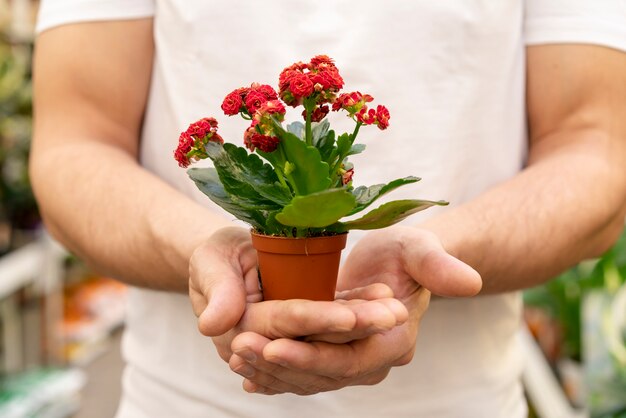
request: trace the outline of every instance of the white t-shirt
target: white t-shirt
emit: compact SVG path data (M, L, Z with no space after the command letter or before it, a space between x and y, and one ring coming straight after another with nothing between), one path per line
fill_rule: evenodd
M524 165L527 146L525 103L525 45L566 42L593 43L626 50L626 8L622 0L585 1L575 0L426 1L384 2L373 0L323 2L308 0L243 1L160 0L43 0L38 31L66 23L154 16L155 64L141 146L141 163L149 170L208 207L229 217L199 192L171 156L179 134L190 122L204 116L218 116L223 138L241 145L245 122L221 115L220 102L229 91L256 81L276 86L278 73L288 64L324 53L334 58L346 82L346 91L368 92L391 110L391 128L383 134L376 129L362 130L359 141L368 145L365 153L355 158L355 185L369 185L408 175L419 175L423 182L392 193L392 198L414 197L449 200L452 207L473 198L491 186L515 175ZM210 339L199 335L189 301L184 296L136 288L131 293L123 352L128 363L124 378L124 392L118 418L227 417L526 417L526 407L519 378L523 360L514 339L520 322L521 304L518 293L459 300L434 300L421 324L415 357L409 366L394 368L384 383L370 387L357 387L306 397L287 395L268 397L244 393L240 380L217 355ZM407 220L413 222L447 208L436 208ZM343 115L330 120L337 131L344 122ZM351 234L352 244L360 234Z

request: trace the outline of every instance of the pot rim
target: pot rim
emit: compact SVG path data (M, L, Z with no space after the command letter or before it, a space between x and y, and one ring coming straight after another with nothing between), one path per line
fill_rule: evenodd
M254 247L257 251L280 254L302 254L306 255L339 252L345 248L347 240L348 232L345 232L335 235L315 237L284 237L259 234L251 229L252 242Z

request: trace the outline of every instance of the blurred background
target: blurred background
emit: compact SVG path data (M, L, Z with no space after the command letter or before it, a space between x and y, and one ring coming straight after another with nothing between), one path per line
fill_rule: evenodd
M50 239L43 228L29 184L27 166L31 135L31 57L37 2L29 0L0 0L0 418L47 417L113 417L119 399L122 364L119 345L123 324L126 288L123 284L89 271L81 262ZM520 329L520 342L527 354L523 378L532 417L548 418L571 417L626 417L626 231L617 244L599 259L586 261L548 283L525 292L525 320Z

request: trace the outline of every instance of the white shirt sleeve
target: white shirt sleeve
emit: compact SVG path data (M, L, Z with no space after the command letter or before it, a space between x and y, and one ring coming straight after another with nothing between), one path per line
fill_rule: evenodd
M154 4L155 0L41 0L36 27L36 32L39 33L50 28L64 24L95 21L134 19L153 16L155 8Z
M567 43L596 44L626 51L626 0L526 0L524 32L527 45Z

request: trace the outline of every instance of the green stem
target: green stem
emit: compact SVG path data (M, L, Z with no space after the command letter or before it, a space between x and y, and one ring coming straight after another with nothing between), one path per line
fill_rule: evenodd
M315 106L314 100L311 107L311 100L305 100L304 105L306 114L305 121L305 140L307 145L312 145L312 130L311 121L312 111Z
M300 195L298 188L291 174L284 173L284 166L287 161L287 159L283 149L282 146L279 146L278 149L280 153L283 164L283 172L285 177L286 177L290 184L293 191L296 195Z
M284 187L289 188L289 187L286 182L282 172L276 167L274 167L274 171L275 171L279 180L279 181Z
M352 134L350 138L351 138L351 144L353 144L358 134L360 127L362 124L361 122L357 122L355 128L355 129Z

